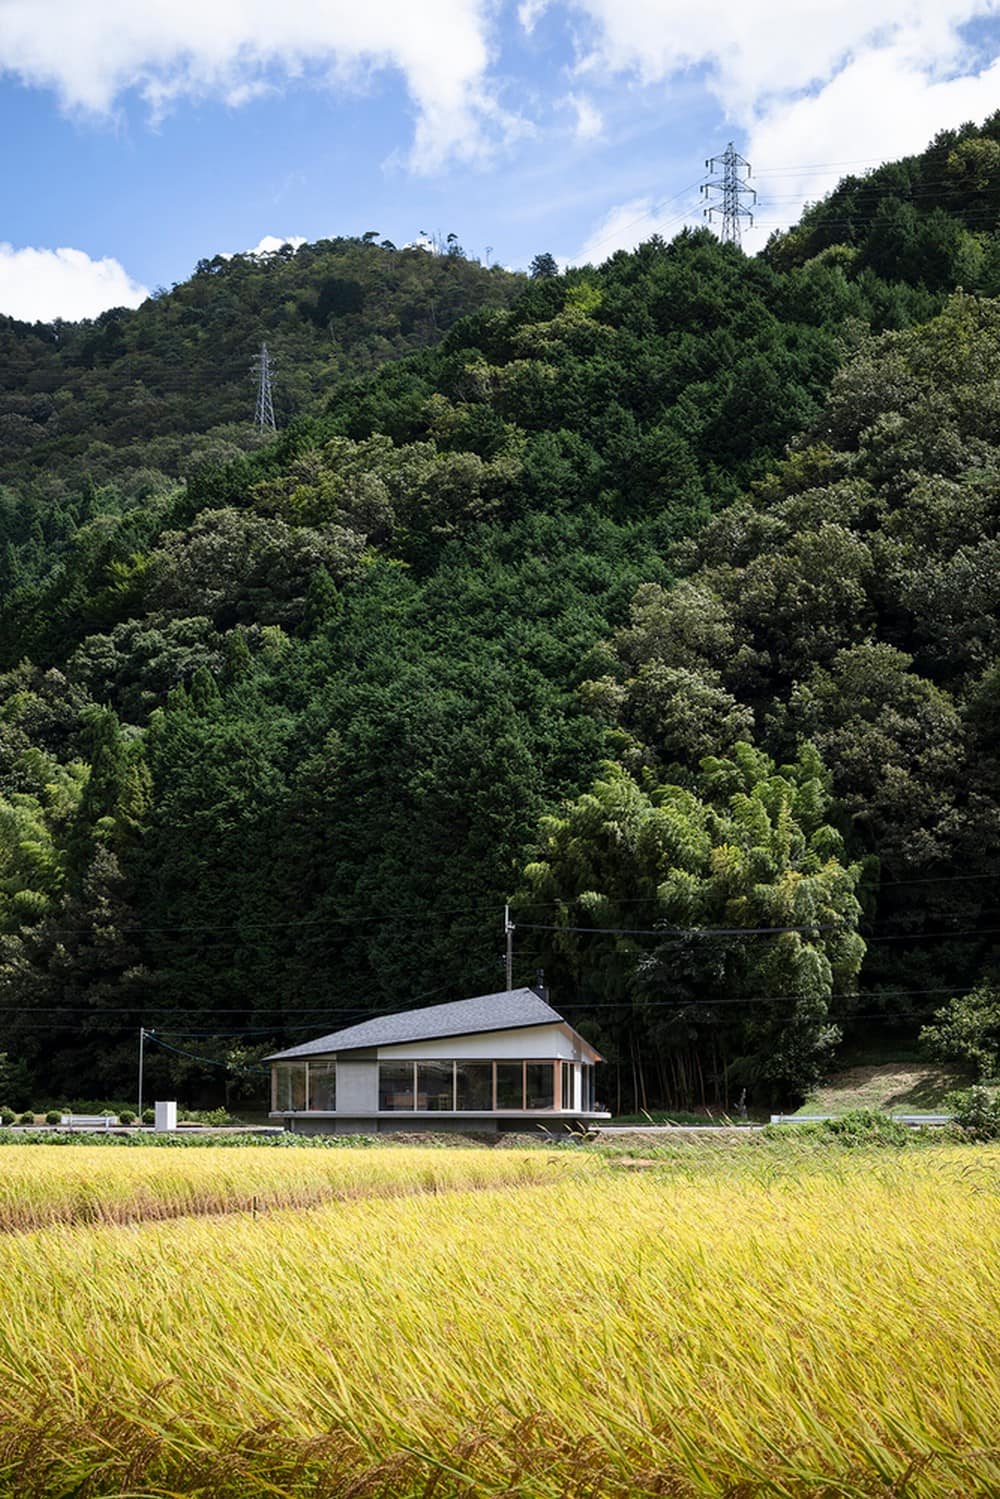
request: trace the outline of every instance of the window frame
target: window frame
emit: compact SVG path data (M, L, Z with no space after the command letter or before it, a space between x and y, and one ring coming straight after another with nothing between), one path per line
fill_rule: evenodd
M378 1114L403 1114L447 1112L459 1115L472 1115L486 1113L511 1115L520 1113L539 1114L569 1112L563 1107L559 1067L573 1069L574 1063L550 1057L506 1058L454 1057L450 1058L377 1059ZM451 1090L452 1108L448 1110L421 1109L418 1105L420 1094L418 1069L422 1066L451 1067ZM458 1109L458 1066L487 1066L491 1067L490 1104L484 1108ZM383 1108L383 1088L381 1071L382 1067L411 1068L409 1094L414 1100L409 1107L394 1109ZM550 1067L552 1078L551 1103L539 1106L529 1106L527 1102L527 1068L532 1065ZM521 1076L521 1104L497 1107L497 1070L499 1066L519 1067Z
M271 1113L300 1115L314 1113L327 1114L336 1113L337 1062L335 1057L292 1059L272 1064L271 1099ZM333 1074L333 1107L314 1108L312 1098L312 1081L313 1069ZM281 1078L284 1073L289 1080L293 1073L301 1075L303 1108L285 1106L281 1099ZM289 1091L288 1102L292 1103L292 1096Z

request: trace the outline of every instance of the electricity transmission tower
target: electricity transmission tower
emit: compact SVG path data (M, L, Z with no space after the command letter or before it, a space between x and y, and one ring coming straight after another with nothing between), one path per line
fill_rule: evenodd
M276 424L273 405L271 376L273 368L267 349L266 342L262 342L260 354L254 357L252 368L258 376L258 387L254 422L259 433L276 432Z
M715 213L722 213L721 239L723 243L741 244L741 219L747 219L752 227L754 218L752 210L742 205L742 197L747 194L755 204L757 195L746 180L751 174L750 163L737 153L731 141L723 154L706 160L706 168L713 172L721 166L721 175L710 179L701 186L702 195L709 196L715 192L721 193L721 200L713 201L703 209L704 215L711 221ZM746 177L740 175L745 167Z

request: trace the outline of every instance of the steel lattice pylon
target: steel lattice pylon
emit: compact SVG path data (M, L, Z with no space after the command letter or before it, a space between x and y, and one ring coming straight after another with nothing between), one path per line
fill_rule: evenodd
M718 212L722 215L721 239L724 243L741 244L741 220L746 218L752 227L754 217L753 210L742 205L742 196L748 195L756 202L756 192L746 180L751 174L750 163L737 153L731 141L723 154L706 159L706 168L710 171L721 169L721 175L710 179L700 187L702 194L708 196L714 192L721 192L721 201L712 202L702 210L710 222ZM741 176L742 168L746 173L746 177Z
M262 342L260 354L254 358L253 365L254 372L258 374L258 388L254 424L260 432L276 431L276 424L274 412L271 381L272 367L267 348L266 342Z

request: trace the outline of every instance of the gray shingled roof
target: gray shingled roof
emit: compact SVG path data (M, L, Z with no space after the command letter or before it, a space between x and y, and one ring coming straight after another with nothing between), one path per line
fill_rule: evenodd
M273 1061L366 1048L545 1024L562 1023L563 1018L530 988L521 988L374 1018L275 1054L263 1060Z

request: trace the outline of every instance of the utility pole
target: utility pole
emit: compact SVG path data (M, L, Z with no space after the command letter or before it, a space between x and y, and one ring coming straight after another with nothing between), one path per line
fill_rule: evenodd
M504 928L506 943L505 966L507 992L511 992L513 988L513 936L515 929L515 924L511 921L509 904L505 904L504 911Z
M254 423L260 433L276 432L276 424L273 405L271 376L273 368L268 352L266 342L262 342L260 355L255 356L251 366L258 377L258 388Z
M143 1099L144 1042L147 1036L152 1037L155 1033L151 1031L147 1032L144 1027L140 1027L139 1034L138 1094L138 1117L139 1125L142 1126Z
M710 172L721 168L721 175L710 179L701 186L701 193L707 197L716 192L721 193L721 201L710 202L702 211L711 223L714 213L722 213L721 241L739 246L741 239L741 220L745 218L753 226L754 216L752 210L743 206L742 197L747 194L755 205L757 195L746 180L751 174L750 164L736 152L731 141L722 155L707 159L705 165ZM741 176L741 169L745 169L746 177Z

